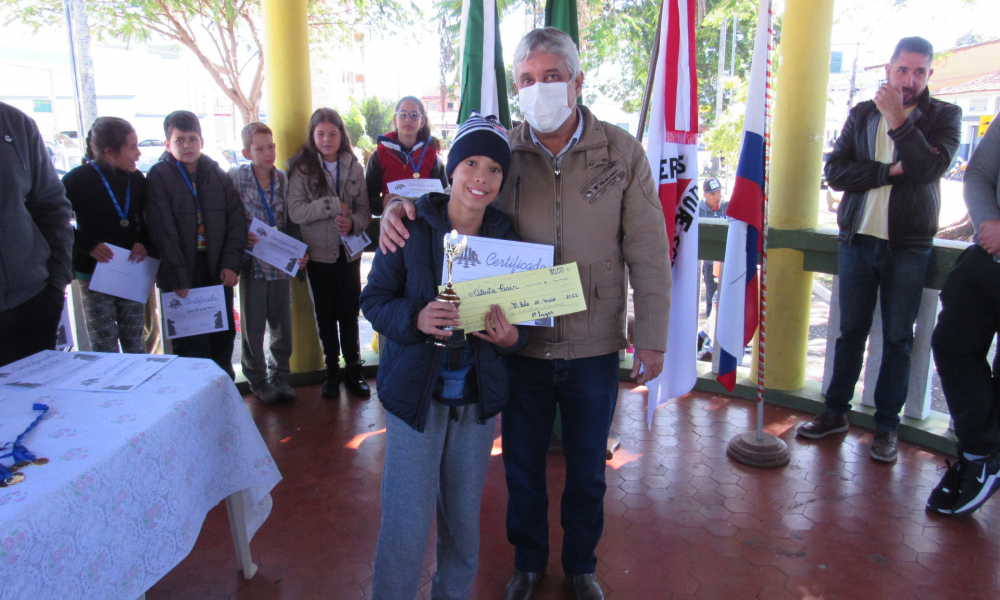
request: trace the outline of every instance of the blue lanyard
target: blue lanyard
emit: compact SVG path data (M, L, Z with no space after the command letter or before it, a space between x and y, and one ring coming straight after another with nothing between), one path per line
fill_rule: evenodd
M256 184L263 204L269 219L269 223L273 228L276 224L275 215L266 197L263 189L259 181L251 169L251 176ZM274 195L274 174L272 173L270 177L270 193L271 203L273 203Z
M419 161L414 168L413 151L411 150L410 152L402 151L404 155L406 155L408 159L409 163L413 169L415 178L419 176L419 172L422 166L427 148L430 144L426 142L421 152Z
M48 459L39 459L23 445L23 438L36 427L49 410L49 406L41 403L33 403L32 410L42 411L29 426L15 439L11 452L4 454L0 458L12 457L15 467L22 468L31 463L39 465L47 463ZM15 470L0 463L0 483L7 485L23 481L23 475L19 475L15 481ZM3 450L11 444L4 445Z
M124 227L128 227L128 217L130 206L131 178L126 174L127 185L125 206L124 213L114 194L107 179L99 167L94 161L88 160L87 162L96 170L100 177L111 198L113 204L120 217Z
M337 164L336 173L336 188L335 192L339 198L340 192L340 172L341 170L339 165L339 161L334 164ZM323 160L323 169L330 173L330 169L326 166L327 164L325 160Z
M202 212L202 208L198 196L197 192L191 181L189 176L185 168L179 160L176 164L188 188L194 197L197 205L198 211L200 213Z

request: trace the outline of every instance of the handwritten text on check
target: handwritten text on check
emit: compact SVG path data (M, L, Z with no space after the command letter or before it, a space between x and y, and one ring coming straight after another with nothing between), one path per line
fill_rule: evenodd
M576 263L562 265L472 280L454 284L454 288L462 300L460 310L462 327L468 332L485 330L484 319L491 305L496 304L502 308L508 321L514 323L569 314L586 310L586 304Z

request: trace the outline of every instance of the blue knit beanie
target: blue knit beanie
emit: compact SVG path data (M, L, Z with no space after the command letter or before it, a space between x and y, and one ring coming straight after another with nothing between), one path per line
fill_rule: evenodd
M446 173L450 180L455 168L459 163L472 156L486 156L498 163L502 167L503 181L506 181L510 165L510 146L506 131L496 117L491 115L486 117L481 116L478 112L472 112L468 118L460 127L448 153Z

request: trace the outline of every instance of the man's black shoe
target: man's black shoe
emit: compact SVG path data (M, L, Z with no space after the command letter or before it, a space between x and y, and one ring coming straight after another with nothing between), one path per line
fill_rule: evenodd
M599 583L593 573L578 575L567 577L574 590L575 600L604 600L605 597Z
M339 365L337 366L327 366L327 378L323 385L321 394L325 398L336 398L340 396L339 381Z
M535 590L539 581L544 577L544 571L536 572L526 572L515 569L515 573L508 584L506 590L505 600L531 600L534 596Z
M968 461L959 457L954 463L946 460L947 470L939 483L931 492L926 505L929 510L941 514L952 514L953 508L959 497L959 489L963 470L968 468Z
M346 366L345 373L345 387L354 395L360 397L370 397L371 390L364 377L362 369L363 361L359 361L356 363L351 363Z
M966 468L962 470L958 501L954 504L952 514L957 517L969 514L975 511L993 495L1000 486L1000 451L982 459L969 461Z

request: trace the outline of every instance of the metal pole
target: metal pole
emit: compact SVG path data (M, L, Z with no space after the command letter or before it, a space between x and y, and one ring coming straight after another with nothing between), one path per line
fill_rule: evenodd
M663 4L661 0L652 50L649 71L641 105L638 127L636 138L641 142L643 138L647 114L648 113L655 73L658 60L662 23Z
M727 28L726 19L723 19L720 26L719 56L717 70L716 109L716 123L719 123L722 118L723 109L724 87L725 63L727 44Z
M72 63L77 126L81 150L85 154L84 144L86 133L98 116L92 59L90 55L90 37L85 4L83 0L64 0L64 8L69 36L71 59Z

